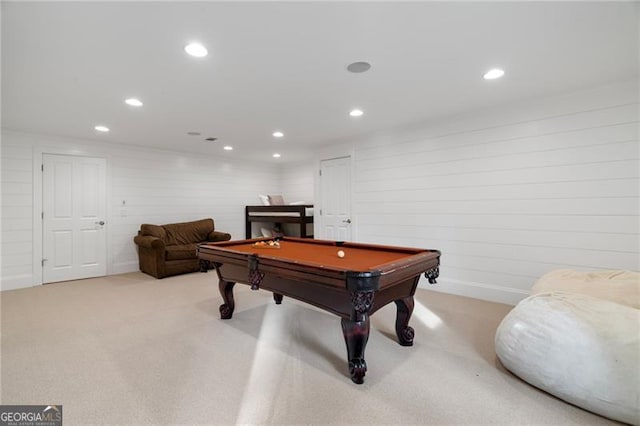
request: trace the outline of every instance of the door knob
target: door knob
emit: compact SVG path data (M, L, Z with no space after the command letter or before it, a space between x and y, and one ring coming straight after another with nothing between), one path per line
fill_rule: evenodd
M347 219L342 221L343 223L347 223L350 224L351 222L351 220L350 219Z
M98 221L94 223L97 225L104 226L105 224L105 222L101 220L102 221Z

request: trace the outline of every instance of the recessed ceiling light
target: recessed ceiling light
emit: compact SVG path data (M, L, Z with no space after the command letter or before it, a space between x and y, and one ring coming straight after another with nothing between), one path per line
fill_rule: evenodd
M279 158L282 156L278 153L274 153L273 156L273 158Z
M275 131L272 135L277 138L281 138L285 135L283 133L279 131Z
M209 137L204 140L212 142L217 140L217 138L215 137Z
M504 71L496 68L497 69L492 69L484 74L484 79L491 80L499 78L503 76L504 75Z
M352 109L354 110L350 111L349 115L353 117L359 117L363 115L363 111L359 109Z
M194 136L198 136L202 134L199 132L194 131L190 131L186 133L188 134L186 135Z
M109 132L110 129L108 127L100 125L94 126L95 130L102 132Z
M347 68L348 71L354 73L362 73L368 71L371 67L370 63L362 61L358 61L360 62L355 62L348 65Z
M222 149L229 151L233 150L233 147L231 146L224 146L224 148Z
M192 56L197 57L204 57L208 55L208 52L206 48L202 45L198 43L190 43L184 48L187 53Z
M131 106L138 107L144 106L143 105L143 104L139 99L135 98L130 98L125 100L125 103Z

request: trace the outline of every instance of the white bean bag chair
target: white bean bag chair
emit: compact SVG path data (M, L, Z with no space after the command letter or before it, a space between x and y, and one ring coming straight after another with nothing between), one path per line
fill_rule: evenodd
M550 272L542 276L534 285L531 290L532 295L545 292L560 291L583 294L640 309L640 273L631 271L615 270L607 270L586 272L567 269L563 269Z
M640 311L638 307L638 289L640 285L640 273L622 271L615 272L584 273L573 271L555 271L544 276L533 288L534 295L520 302L504 319L496 331L496 354L506 368L529 383L577 406L612 419L636 425L640 425ZM600 287L609 285L615 280L628 282L624 286L613 285L610 292L603 292ZM598 294L599 298L584 293ZM597 281L597 286L590 285Z

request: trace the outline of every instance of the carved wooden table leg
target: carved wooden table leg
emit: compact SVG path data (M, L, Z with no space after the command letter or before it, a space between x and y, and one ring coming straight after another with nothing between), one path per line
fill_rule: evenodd
M273 293L273 298L276 304L281 304L283 299L283 294Z
M221 315L221 319L228 319L232 318L233 313L235 306L234 298L233 293L234 282L228 282L221 279L219 282L219 290L224 301L224 304L220 305L219 309Z
M407 346L412 346L414 337L414 329L408 325L414 306L414 300L412 296L406 298L397 300L395 302L397 309L397 314L395 326L400 345Z
M352 381L357 384L362 384L367 370L366 362L364 358L364 354L369 335L370 324L369 319L369 313L373 300L374 292L362 292L356 291L352 293L352 311L350 319L343 318L341 322L343 333L347 347L349 368Z
M207 260L200 259L199 262L200 272L202 272L207 273L210 268L211 270L211 262Z

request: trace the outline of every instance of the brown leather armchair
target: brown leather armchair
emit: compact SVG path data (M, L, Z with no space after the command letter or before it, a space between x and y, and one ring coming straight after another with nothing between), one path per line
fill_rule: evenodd
M213 218L189 222L161 225L143 224L134 240L138 247L139 265L141 271L157 278L163 278L169 276L201 270L197 254L197 247L199 243L231 240L231 234L215 231Z

